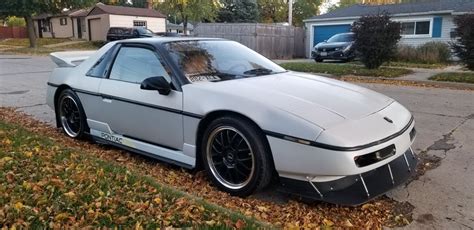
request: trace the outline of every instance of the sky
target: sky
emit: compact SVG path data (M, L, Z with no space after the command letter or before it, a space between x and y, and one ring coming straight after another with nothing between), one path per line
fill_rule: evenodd
M328 0L327 3L323 4L321 8L321 14L326 13L327 9L329 6L338 2L340 1L338 0Z

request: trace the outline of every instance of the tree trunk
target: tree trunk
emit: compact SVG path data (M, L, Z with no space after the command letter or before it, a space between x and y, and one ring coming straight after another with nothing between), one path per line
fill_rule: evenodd
M187 35L187 30L188 18L189 17L185 16L183 18L183 31L184 35Z
M34 23L31 15L27 15L29 16L25 16L24 18L26 22L28 38L29 38L30 46L28 47L32 48L36 48L37 44L36 43L36 37L34 29Z

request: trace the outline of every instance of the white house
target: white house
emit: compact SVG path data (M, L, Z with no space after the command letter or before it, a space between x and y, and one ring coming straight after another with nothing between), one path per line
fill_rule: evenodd
M127 27L142 26L147 28L154 32L166 32L166 16L156 10L149 8L139 8L118 6L106 5L101 3L97 3L96 6L91 9L85 18L85 23L87 28L86 39L91 40L106 40L106 36L107 32L110 27Z
M119 6L106 5L102 3L97 3L93 8L65 11L58 15L44 14L33 17L35 28L35 32L38 37L69 38L74 38L92 40L106 40L106 36L107 32L110 27L126 27L143 26L155 32L166 32L166 16L156 10L149 8L139 8Z
M306 28L307 54L309 58L312 47L318 43L323 41L338 33L349 32L354 21L362 16L367 15L376 14L380 12L386 12L391 15L392 20L401 22L402 27L400 44L404 44L416 46L432 41L449 42L455 36L453 32L455 27L453 20L454 16L467 13L474 10L474 1L458 0L436 0L438 1L399 4L375 5L368 5L358 4L344 8L339 9L304 20Z

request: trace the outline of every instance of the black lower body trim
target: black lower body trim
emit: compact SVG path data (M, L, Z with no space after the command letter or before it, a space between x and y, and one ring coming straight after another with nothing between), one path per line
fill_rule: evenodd
M330 203L353 206L361 204L375 198L404 183L414 174L417 164L417 160L410 148L404 154L387 164L380 167L364 173L355 175L347 176L337 180L325 182L312 182L313 186L309 181L304 181L281 177L280 178L282 192L289 193L311 200L323 201Z
M184 163L169 159L169 158L162 157L148 152L136 149L110 141L104 139L93 135L90 135L92 139L98 143L107 144L126 150L132 152L136 153L155 159L171 164L179 166L188 169L193 169L193 165L184 164Z

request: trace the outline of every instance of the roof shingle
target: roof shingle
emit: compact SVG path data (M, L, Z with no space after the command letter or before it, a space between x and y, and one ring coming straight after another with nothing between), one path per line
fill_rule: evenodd
M443 11L462 12L474 11L474 0L434 0L434 1L410 3L397 4L375 5L370 5L358 4L343 8L332 11L325 14L314 16L309 19L328 19L332 18L353 17L359 17L357 16L376 14L380 12L386 12L390 14L408 14L412 13L435 12Z
M99 8L106 13L118 15L140 16L147 17L154 17L165 18L167 17L158 11L153 9L141 8L131 7L119 6L107 5L100 3L99 3L94 6Z

